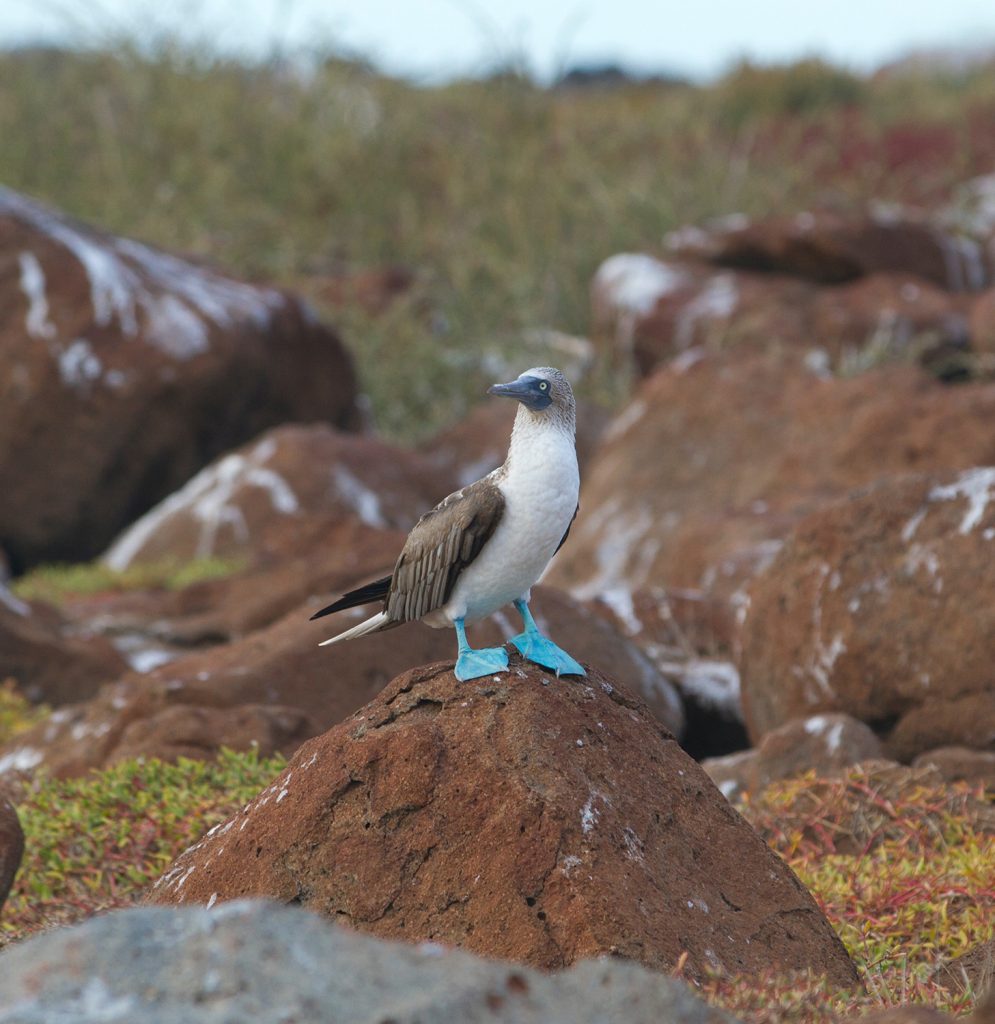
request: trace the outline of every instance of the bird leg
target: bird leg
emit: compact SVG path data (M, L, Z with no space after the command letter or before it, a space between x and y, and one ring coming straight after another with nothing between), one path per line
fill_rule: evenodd
M523 619L525 630L510 640L523 656L528 660L554 671L558 677L562 675L586 675L584 668L574 659L540 632L525 601L520 599L514 602L515 607Z
M462 617L454 620L458 641L458 656L455 667L455 675L461 682L508 670L508 653L503 647L472 649L468 643Z

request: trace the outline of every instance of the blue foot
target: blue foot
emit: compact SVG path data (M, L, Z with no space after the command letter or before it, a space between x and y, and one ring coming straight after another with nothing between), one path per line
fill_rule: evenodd
M511 642L527 660L540 665L555 672L558 677L562 675L571 675L586 676L585 670L574 658L551 641L537 632L527 630L513 638Z
M461 681L466 681L500 672L507 671L509 662L507 651L502 647L495 648L469 649L460 652L455 667L455 676Z

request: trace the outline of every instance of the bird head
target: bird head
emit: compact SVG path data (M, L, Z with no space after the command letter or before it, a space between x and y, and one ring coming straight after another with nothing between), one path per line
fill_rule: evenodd
M492 385L488 390L489 394L514 398L534 414L541 416L548 415L568 415L572 418L574 407L574 398L570 383L560 370L550 367L536 367L526 371L515 380L509 383Z

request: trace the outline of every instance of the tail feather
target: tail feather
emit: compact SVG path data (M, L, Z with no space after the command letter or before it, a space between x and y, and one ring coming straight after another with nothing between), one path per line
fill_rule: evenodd
M390 628L399 624L389 620L386 612L380 612L346 631L320 643L319 646L324 646L359 637Z
M310 617L312 621L316 619L338 611L382 600L387 597L392 577L388 576L347 593L331 604L320 610Z

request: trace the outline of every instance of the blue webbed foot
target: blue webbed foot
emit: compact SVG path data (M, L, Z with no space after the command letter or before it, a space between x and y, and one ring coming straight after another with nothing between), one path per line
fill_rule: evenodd
M525 599L520 599L514 602L516 608L522 617L525 628L523 632L513 638L511 642L527 660L540 665L555 672L558 677L562 675L572 675L585 676L586 672L578 662L539 631Z
M466 681L500 672L507 671L509 662L507 652L502 646L493 648L469 649L460 651L455 667L455 676L461 681Z
M511 642L527 660L540 665L555 672L558 677L562 675L571 675L586 676L585 670L577 661L561 648L538 632L527 630L513 638Z

